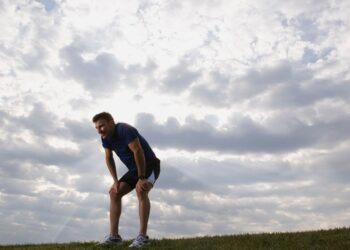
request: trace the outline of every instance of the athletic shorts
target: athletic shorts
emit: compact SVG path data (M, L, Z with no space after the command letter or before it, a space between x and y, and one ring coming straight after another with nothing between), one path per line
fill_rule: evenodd
M159 176L160 172L160 160L156 158L156 159L146 165L146 176L145 176L148 181L154 185ZM125 182L133 189L135 188L138 181L138 171L137 169L135 170L130 170L124 175L120 178L119 182Z

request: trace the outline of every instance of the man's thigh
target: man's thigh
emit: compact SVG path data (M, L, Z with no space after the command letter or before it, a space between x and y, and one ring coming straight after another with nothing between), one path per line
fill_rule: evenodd
M137 171L129 171L121 177L119 181L120 185L122 185L130 188L130 191L134 189L138 180Z
M132 189L129 184L125 182L118 182L118 193L122 196L126 195L127 194L131 191L132 191L133 187Z

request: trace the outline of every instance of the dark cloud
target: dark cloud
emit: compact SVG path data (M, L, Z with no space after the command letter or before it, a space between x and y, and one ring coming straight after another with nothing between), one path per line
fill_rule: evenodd
M121 86L134 87L138 85L140 79L145 78L152 82L153 72L158 66L152 60L148 60L145 65L137 64L126 65L118 60L117 55L105 52L96 52L96 48L90 48L91 46L87 45L87 41L81 38L77 38L74 42L60 50L60 54L64 67L62 74L68 78L72 78L83 85L85 89L91 93L95 98L97 97L108 96ZM84 59L83 55L87 53L96 54L92 59Z
M16 126L12 126L13 129L17 129L22 128L31 130L35 134L42 137L46 135L59 134L64 133L64 129L60 124L57 116L53 113L47 111L43 103L38 102L33 104L33 108L27 116L21 116L17 117L11 116L7 116L9 119L11 124Z
M74 141L79 143L89 141L97 138L95 129L89 117L81 121L66 119L60 119L56 114L51 112L46 109L44 104L40 102L35 102L30 112L22 116L15 116L3 111L0 112L3 126L6 130L8 132L12 134L18 131L28 130L38 137L45 143L44 140L49 136L56 136L63 139Z
M287 83L291 82L296 83L312 78L312 74L299 65L286 61L282 61L277 64L273 66L268 67L264 67L260 69L252 69L248 71L244 77L238 80L243 82L246 88L247 92L245 96L252 96L258 92L270 86L282 83ZM259 91L254 92L257 87Z
M93 93L101 93L105 92L106 93L113 92L120 82L120 80L125 73L125 69L123 65L116 59L115 55L108 53L100 53L93 59L88 61L83 59L82 54L85 51L79 45L73 43L62 49L61 49L60 53L61 57L66 63L64 70L65 75L74 79L83 84L86 89Z
M35 192L37 185L38 184L34 181L29 179L24 179L5 178L1 178L1 182L0 189L2 193L6 193L8 195L13 195L20 196L31 197L35 196ZM1 171L4 172L6 171Z
M305 47L304 52L302 59L303 63L315 63L319 58L319 57L315 51L311 49L307 48L306 49Z
M189 69L190 65L184 60L179 62L179 64L169 69L168 70L164 79L163 78L163 83L162 87L163 91L168 92L170 92L176 94L180 93L187 89L199 78L201 74L200 72Z
M228 160L224 161L217 161L203 158L199 158L196 162L192 164L191 170L198 179L203 180L212 180L211 186L220 186L224 187L230 185L250 185L256 183L264 183L262 182L271 183L291 181L300 178L300 174L287 163L279 161L274 162L272 161L267 163L256 161L248 162L232 161Z
M95 139L99 137L98 136L94 127L94 126L90 120L86 118L85 120L81 121L70 120L68 119L63 120L65 128L67 131L66 133L68 134L70 139L72 139L77 142L82 143L86 143L86 141L90 141Z
M332 48L328 48L324 49L321 51L316 51L312 49L308 48L306 48L305 47L303 56L301 60L303 64L314 63L315 63L319 60L327 60L329 55L336 49Z
M288 62L284 61L274 66L266 67L259 69L252 69L246 72L244 76L234 79L217 72L216 75L221 75L221 79L217 77L215 81L213 76L210 78L211 82L194 86L190 89L190 102L199 105L206 105L214 107L229 107L247 101L253 106L267 107L268 109L279 110L297 107L306 107L321 101L329 99L348 101L350 95L350 91L348 87L349 81L345 79L344 74L339 74L338 78L327 78L315 77L316 73L312 70L299 63ZM316 57L319 58L324 58L333 50L328 48ZM310 58L310 55L306 55L305 60L317 60Z
M321 100L331 99L340 101L341 100L347 100L350 96L350 91L348 87L350 81L344 81L340 80L335 83L334 80L328 79L323 80L317 80L313 81L309 84L304 87L300 86L292 87L288 87L284 90L276 89L276 91L271 98L277 97L275 99L277 104L281 103L281 99L289 93L289 97L285 97L284 103L291 105L309 105Z
M304 83L312 78L312 72L304 68L304 66L285 61L283 61L273 66L265 67L258 69L250 69L241 77L235 78L223 74L219 72L212 72L211 82L201 85L194 86L191 93L191 99L211 106L229 106L248 100L252 100L256 97L272 90L277 87L281 86L298 85Z
M340 150L332 150L327 153L322 154L317 156L311 164L311 169L317 169L318 173L315 177L316 177L318 182L327 182L327 185L330 185L332 183L348 183L350 180L350 156L347 147L340 147Z
M16 161L23 161L33 163L38 163L50 165L51 164L56 165L60 165L69 167L75 162L79 160L81 156L78 152L72 151L68 151L65 149L56 149L51 147L45 143L41 143L40 145L34 145L23 143L16 144L14 143L10 145L1 143L3 147L7 147L0 151L0 159L16 159Z
M225 130L219 130L213 127L207 122L203 120L188 119L184 125L180 125L175 118L170 118L163 124L156 124L154 117L150 114L139 114L137 118L137 126L147 138L151 138L151 142L155 145L161 148L174 148L193 151L205 151L251 153L249 152L264 153L278 153L298 150L299 149L319 146L324 143L332 144L347 140L350 134L346 131L345 127L349 124L350 120L345 117L337 121L326 123L321 122L311 125L302 122L295 117L286 115L283 120L277 120L268 126L264 126L254 121L248 116L238 117L228 123ZM278 131L280 126L279 122L283 122L287 127L285 131Z
M211 106L216 107L226 107L231 105L233 101L229 100L228 94L228 90L230 87L231 77L226 75L221 72L211 72L208 76L209 80L197 85L191 87L190 91L189 102L195 104Z
M308 41L316 44L321 37L326 37L327 35L326 31L321 29L320 27L321 27L316 20L310 17L306 17L305 15L302 15L296 19L295 22L296 27L301 34L301 38L305 41Z

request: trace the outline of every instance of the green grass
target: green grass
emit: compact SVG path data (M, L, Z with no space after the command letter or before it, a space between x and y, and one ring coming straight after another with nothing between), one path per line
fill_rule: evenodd
M271 250L296 249L305 249L309 250L318 249L329 249L333 250L350 249L350 228L341 228L337 229L325 230L302 232L286 233L273 233L234 235L230 236L218 236L194 238L182 239L172 239L152 240L150 245L143 248L151 250L155 249L204 250L212 249L217 250L238 249L236 250L253 249L267 249ZM97 242L54 244L24 245L6 246L0 246L0 249L11 249L15 250L34 249L42 250L67 249L120 249L130 249L127 247L132 241L125 241L122 246L106 246L96 245Z

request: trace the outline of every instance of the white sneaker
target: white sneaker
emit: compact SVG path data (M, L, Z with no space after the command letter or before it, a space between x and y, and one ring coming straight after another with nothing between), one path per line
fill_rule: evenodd
M150 244L149 237L147 236L140 235L132 242L133 243L128 246L131 248L139 248L146 245Z
M120 245L122 244L122 239L120 235L113 236L109 235L107 236L106 236L104 240L101 244L105 244Z

